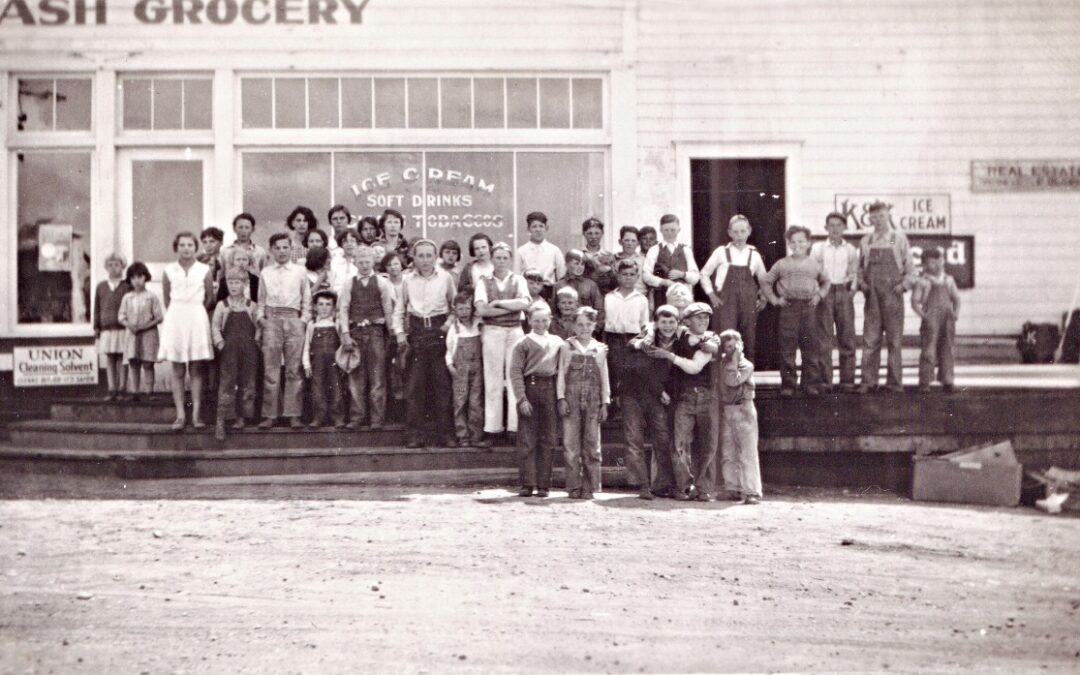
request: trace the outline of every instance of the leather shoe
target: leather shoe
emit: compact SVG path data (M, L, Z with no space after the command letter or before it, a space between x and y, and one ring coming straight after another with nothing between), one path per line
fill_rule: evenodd
M269 418L265 418L259 423L258 428L264 430L268 430L273 428L275 423L275 419L267 417Z
M406 443L406 448L413 449L422 447L422 444L419 439L415 438L409 438Z
M547 498L549 495L549 490L547 489L537 489L536 494L537 497L542 498Z
M533 492L533 487L523 487L519 489L518 494L519 497L528 497L532 496Z
M654 500L654 495L649 487L642 487L639 491L638 499L647 500Z

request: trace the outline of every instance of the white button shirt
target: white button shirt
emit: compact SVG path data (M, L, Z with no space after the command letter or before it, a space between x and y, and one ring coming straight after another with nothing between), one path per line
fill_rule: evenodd
M553 285L566 274L566 266L563 254L557 246L545 240L539 244L529 241L518 248L514 263L514 273L519 274L530 268L534 268L540 272L546 284Z

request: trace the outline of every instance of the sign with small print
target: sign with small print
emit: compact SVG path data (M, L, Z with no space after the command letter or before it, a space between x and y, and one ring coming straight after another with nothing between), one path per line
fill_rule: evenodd
M974 160L971 164L971 188L973 192L1075 191L1080 190L1080 160Z
M94 385L98 383L98 363L95 345L85 345L67 346L54 346L15 347L13 351L13 382L16 387L85 385Z
M930 248L938 248L943 252L945 264L945 272L953 277L959 289L969 289L975 286L974 236L970 235L909 235L908 240L911 248L913 260L917 269L921 270L922 260L922 252ZM845 234L844 239L858 248L863 235ZM825 237L814 235L814 241L824 241Z
M883 202L888 206L891 222L893 227L909 235L924 234L945 235L951 234L951 200L949 194L897 193L878 193L874 194L835 194L834 207L836 211L845 215L851 232L860 232L872 230L868 209L876 202ZM823 223L818 229L824 230Z

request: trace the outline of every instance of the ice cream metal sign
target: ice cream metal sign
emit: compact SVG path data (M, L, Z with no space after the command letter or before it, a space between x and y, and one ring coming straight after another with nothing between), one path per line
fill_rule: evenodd
M122 9L106 0L0 0L0 27L21 26L54 26L123 24L164 25L261 25L265 24L288 25L306 25L362 24L366 8L371 0L136 0L122 3Z

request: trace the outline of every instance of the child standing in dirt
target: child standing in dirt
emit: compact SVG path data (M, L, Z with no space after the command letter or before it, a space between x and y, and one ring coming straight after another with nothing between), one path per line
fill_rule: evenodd
M759 504L762 493L758 453L758 422L754 399L755 387L753 379L754 366L744 354L741 335L732 328L720 333L721 360L719 366L719 395L724 417L721 441L721 470L729 500L741 500L746 504Z
M551 314L547 306L535 306L529 310L531 331L518 340L511 353L509 375L519 413L518 442L521 487L517 495L529 498L535 489L537 496L543 498L549 495L553 455L557 432L556 379L560 349L564 343L562 339L549 333Z
M607 364L607 347L591 337L596 325L597 312L589 306L577 309L575 321L575 335L564 343L560 350L557 385L558 411L563 420L563 436L566 471L566 488L571 499L591 499L601 487L601 458L600 425L606 419L611 398Z

